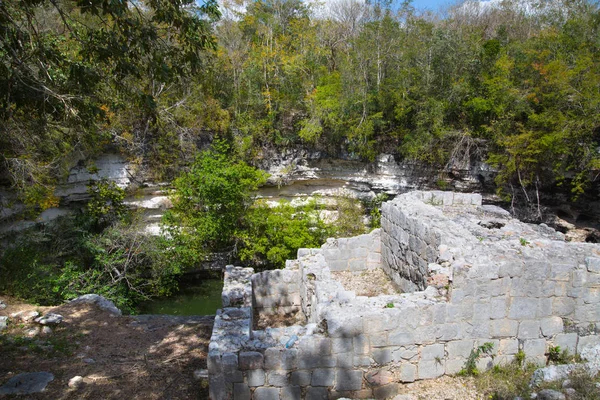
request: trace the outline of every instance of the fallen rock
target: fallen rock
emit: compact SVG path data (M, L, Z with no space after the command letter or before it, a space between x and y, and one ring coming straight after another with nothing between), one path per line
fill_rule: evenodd
M45 372L34 372L32 373L23 373L15 376L9 380L4 385L0 387L0 395L8 395L15 394L19 395L24 394L31 394L44 391L48 383L55 379L51 373Z
M40 329L37 327L33 327L35 328L32 328L25 330L25 335L29 337L34 337L39 335L40 333Z
M4 301L0 300L0 310L7 308L7 304Z
M92 358L84 358L82 361L87 364L93 364L97 362Z
M40 314L36 311L30 310L32 311L23 311L11 314L10 313L10 317L16 320L17 320L25 322L29 322L33 320L39 316Z
M51 328L47 326L43 326L41 332L42 335L49 335L53 333L52 329Z
M53 313L49 313L41 317L36 318L35 321L36 322L42 325L57 325L61 323L63 319L63 315Z
M1 331L7 328L8 324L8 317L4 316L0 316L0 331Z
M581 357L586 360L590 363L595 364L600 366L600 345L597 345L593 346L588 346L582 349L580 353Z
M545 389L538 392L537 400L566 400L566 396L562 393L555 390L549 389Z
M109 300L102 296L95 294L88 294L79 297L71 301L71 303L76 304L94 304L100 308L109 312L116 315L122 315L122 312L115 306L113 302Z
M576 369L583 366L580 364L565 364L563 365L552 365L542 368L536 370L533 374L530 383L531 386L537 386L544 382L550 382L567 379L570 373Z
M71 378L68 383L68 386L72 388L77 388L81 387L84 383L83 378L82 376L76 376L72 378Z

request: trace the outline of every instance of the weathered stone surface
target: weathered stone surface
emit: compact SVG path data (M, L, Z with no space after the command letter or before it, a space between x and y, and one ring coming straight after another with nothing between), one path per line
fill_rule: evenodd
M321 387L310 387L307 389L306 396L306 400L328 400L328 392L327 388Z
M256 387L261 386L265 384L265 375L266 377L264 370L260 369L256 369L254 370L248 370L247 373L247 379L248 385L252 387Z
M490 326L490 333L493 338L512 337L517 336L518 326L518 322L514 320L504 319L499 320L495 320L491 321Z
M233 399L236 400L250 400L251 398L251 393L250 389L247 384L241 383L235 383L233 389Z
M281 370L275 370L271 371L267 371L267 384L271 386L279 387L283 387L288 385L289 381L288 380L287 371Z
M61 323L63 319L63 315L53 313L49 313L41 317L36 318L35 321L36 322L42 325L56 325Z
M338 391L347 391L360 390L362 387L363 377L363 373L361 370L337 369L336 373L334 389Z
M21 395L37 393L44 391L47 385L54 380L54 375L47 372L34 372L30 373L24 373L16 375L7 381L4 385L0 386L0 395Z
M386 399L391 397L398 393L398 385L397 383L393 383L391 384L374 388L373 389L373 397L376 399Z
M335 373L334 369L315 369L312 373L311 386L332 386L334 382L335 377Z
M0 316L0 332L3 330L7 328L8 324L8 317L6 316Z
M540 323L542 334L546 337L552 337L553 335L561 333L563 330L563 322L562 318L555 316L551 317L545 318L540 321Z
M239 355L239 368L242 370L246 370L259 369L263 368L263 355L258 352L241 352Z
M377 370L369 372L365 377L370 386L381 386L386 385L390 383L394 380L394 374L388 370L380 369L382 370Z
M520 339L534 339L540 337L540 325L539 321L533 320L527 320L525 321L521 321L519 325L518 333L517 337Z
M421 360L418 365L418 375L419 379L430 379L438 377L443 375L445 371L445 360Z
M280 397L281 395L281 400L301 400L301 388L298 386L286 386L288 387L283 387L281 390Z
M276 388L264 387L259 387L254 391L253 395L253 399L256 400L278 400L280 399L279 395L280 389Z
M309 371L305 371L299 370L301 371L296 371L292 372L291 376L290 381L292 385L302 386L306 386L310 385L311 379L311 372Z
M107 299L102 296L95 294L87 294L74 299L69 303L76 304L82 304L80 303L89 304L94 304L98 307L113 314L117 315L121 315L122 313L114 304L113 302Z

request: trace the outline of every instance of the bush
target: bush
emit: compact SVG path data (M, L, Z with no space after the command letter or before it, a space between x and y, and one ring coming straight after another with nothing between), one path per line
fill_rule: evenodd
M229 153L229 148L223 141L215 140L212 149L200 153L188 172L182 174L174 183L175 191L172 197L174 207L164 216L164 228L171 242L173 261L179 263L183 269L191 269L198 265L208 253L226 250L236 245L236 237L241 227L245 226L244 219L253 201L252 192L266 181L266 174L238 160Z
M246 228L240 233L243 246L238 254L242 261L251 263L256 267L262 268L267 267L284 268L286 259L295 259L298 248L305 247L319 247L325 240L328 233L328 227L319 216L320 208L315 200L302 207L295 208L287 202L282 201L275 207L271 208L264 201L260 201L250 209L246 217Z

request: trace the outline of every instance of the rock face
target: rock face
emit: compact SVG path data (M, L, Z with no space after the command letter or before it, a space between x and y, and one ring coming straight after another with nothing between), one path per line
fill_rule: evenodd
M285 269L252 275L249 269L228 266L223 290L224 308L218 311L209 348L208 365L211 399L226 399L243 392L246 398L287 398L291 389L322 396L332 392L349 397L392 398L400 383L459 373L472 350L483 343L492 343L492 355L480 358L477 367L481 369L510 362L523 350L527 361L545 366L547 347L555 346L581 353L586 347L600 343L595 327L598 323L600 268L600 246L587 243L567 243L563 234L543 225L531 225L512 219L500 209L481 205L481 195L435 191L406 193L382 206L382 228L368 235L330 240L320 249L299 249L297 260L287 261ZM367 274L375 269L381 269L406 292L399 294L377 294L367 297L346 290L331 271ZM308 324L253 330L252 320L255 311L300 307ZM441 274L447 277L448 287L438 288ZM563 320L571 321L567 329Z
M70 302L76 304L85 303L90 304L94 304L100 308L109 312L116 315L122 315L122 312L115 306L113 302L107 299L102 296L95 294L89 294L78 297Z
M45 389L49 382L54 381L54 377L51 373L45 372L36 372L32 373L25 373L17 375L10 379L10 380L0 387L0 395L20 395L31 394L41 392Z

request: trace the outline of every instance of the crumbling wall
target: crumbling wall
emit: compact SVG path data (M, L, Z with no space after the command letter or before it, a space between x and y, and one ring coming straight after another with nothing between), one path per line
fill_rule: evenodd
M252 284L253 306L257 312L267 315L280 314L293 314L301 311L300 283L298 277L298 272L289 268L284 270L272 270L254 274L251 279Z
M349 271L356 272L374 268L379 268L381 264L381 234L380 229L376 229L370 233L348 238L341 238L337 239L331 238L322 246L323 251L323 255L328 266L331 271Z
M438 249L442 241L442 236L436 226L438 217L442 217L442 212L438 209L426 205L440 205L447 206L468 205L481 206L482 200L481 195L436 191L431 192L411 192L414 201L411 207L398 207L392 202L387 202L382 205L382 266L390 278L405 292L413 292L419 290L424 290L427 285L428 265L437 261L439 253ZM445 236L446 241L451 238Z
M477 196L416 192L400 196L384 206L382 230L355 240L330 241L320 249L300 249L297 260L289 261L284 270L251 276L252 270L228 267L223 299L237 299L217 314L209 351L209 369L212 399L386 398L395 395L400 384L460 372L473 348L486 343L493 343L493 354L477 361L480 369L512 361L521 350L529 361L544 365L549 346L558 346L573 353L600 342L596 325L600 320L600 246L593 244L572 244L564 241L564 236L547 227L524 224L511 218L502 210L492 206L482 206ZM382 239L382 268L405 281L408 289L426 288L401 294L363 297L345 289L332 276L332 268L378 268L369 262L369 254L376 253L379 234ZM289 288L294 296L298 295L308 321L306 325L252 331L252 286L262 292L255 296L254 306L289 307L288 301L268 300ZM442 286L431 280L433 274L446 276L448 282ZM374 250L350 253L370 241ZM337 253L344 261L331 267Z

